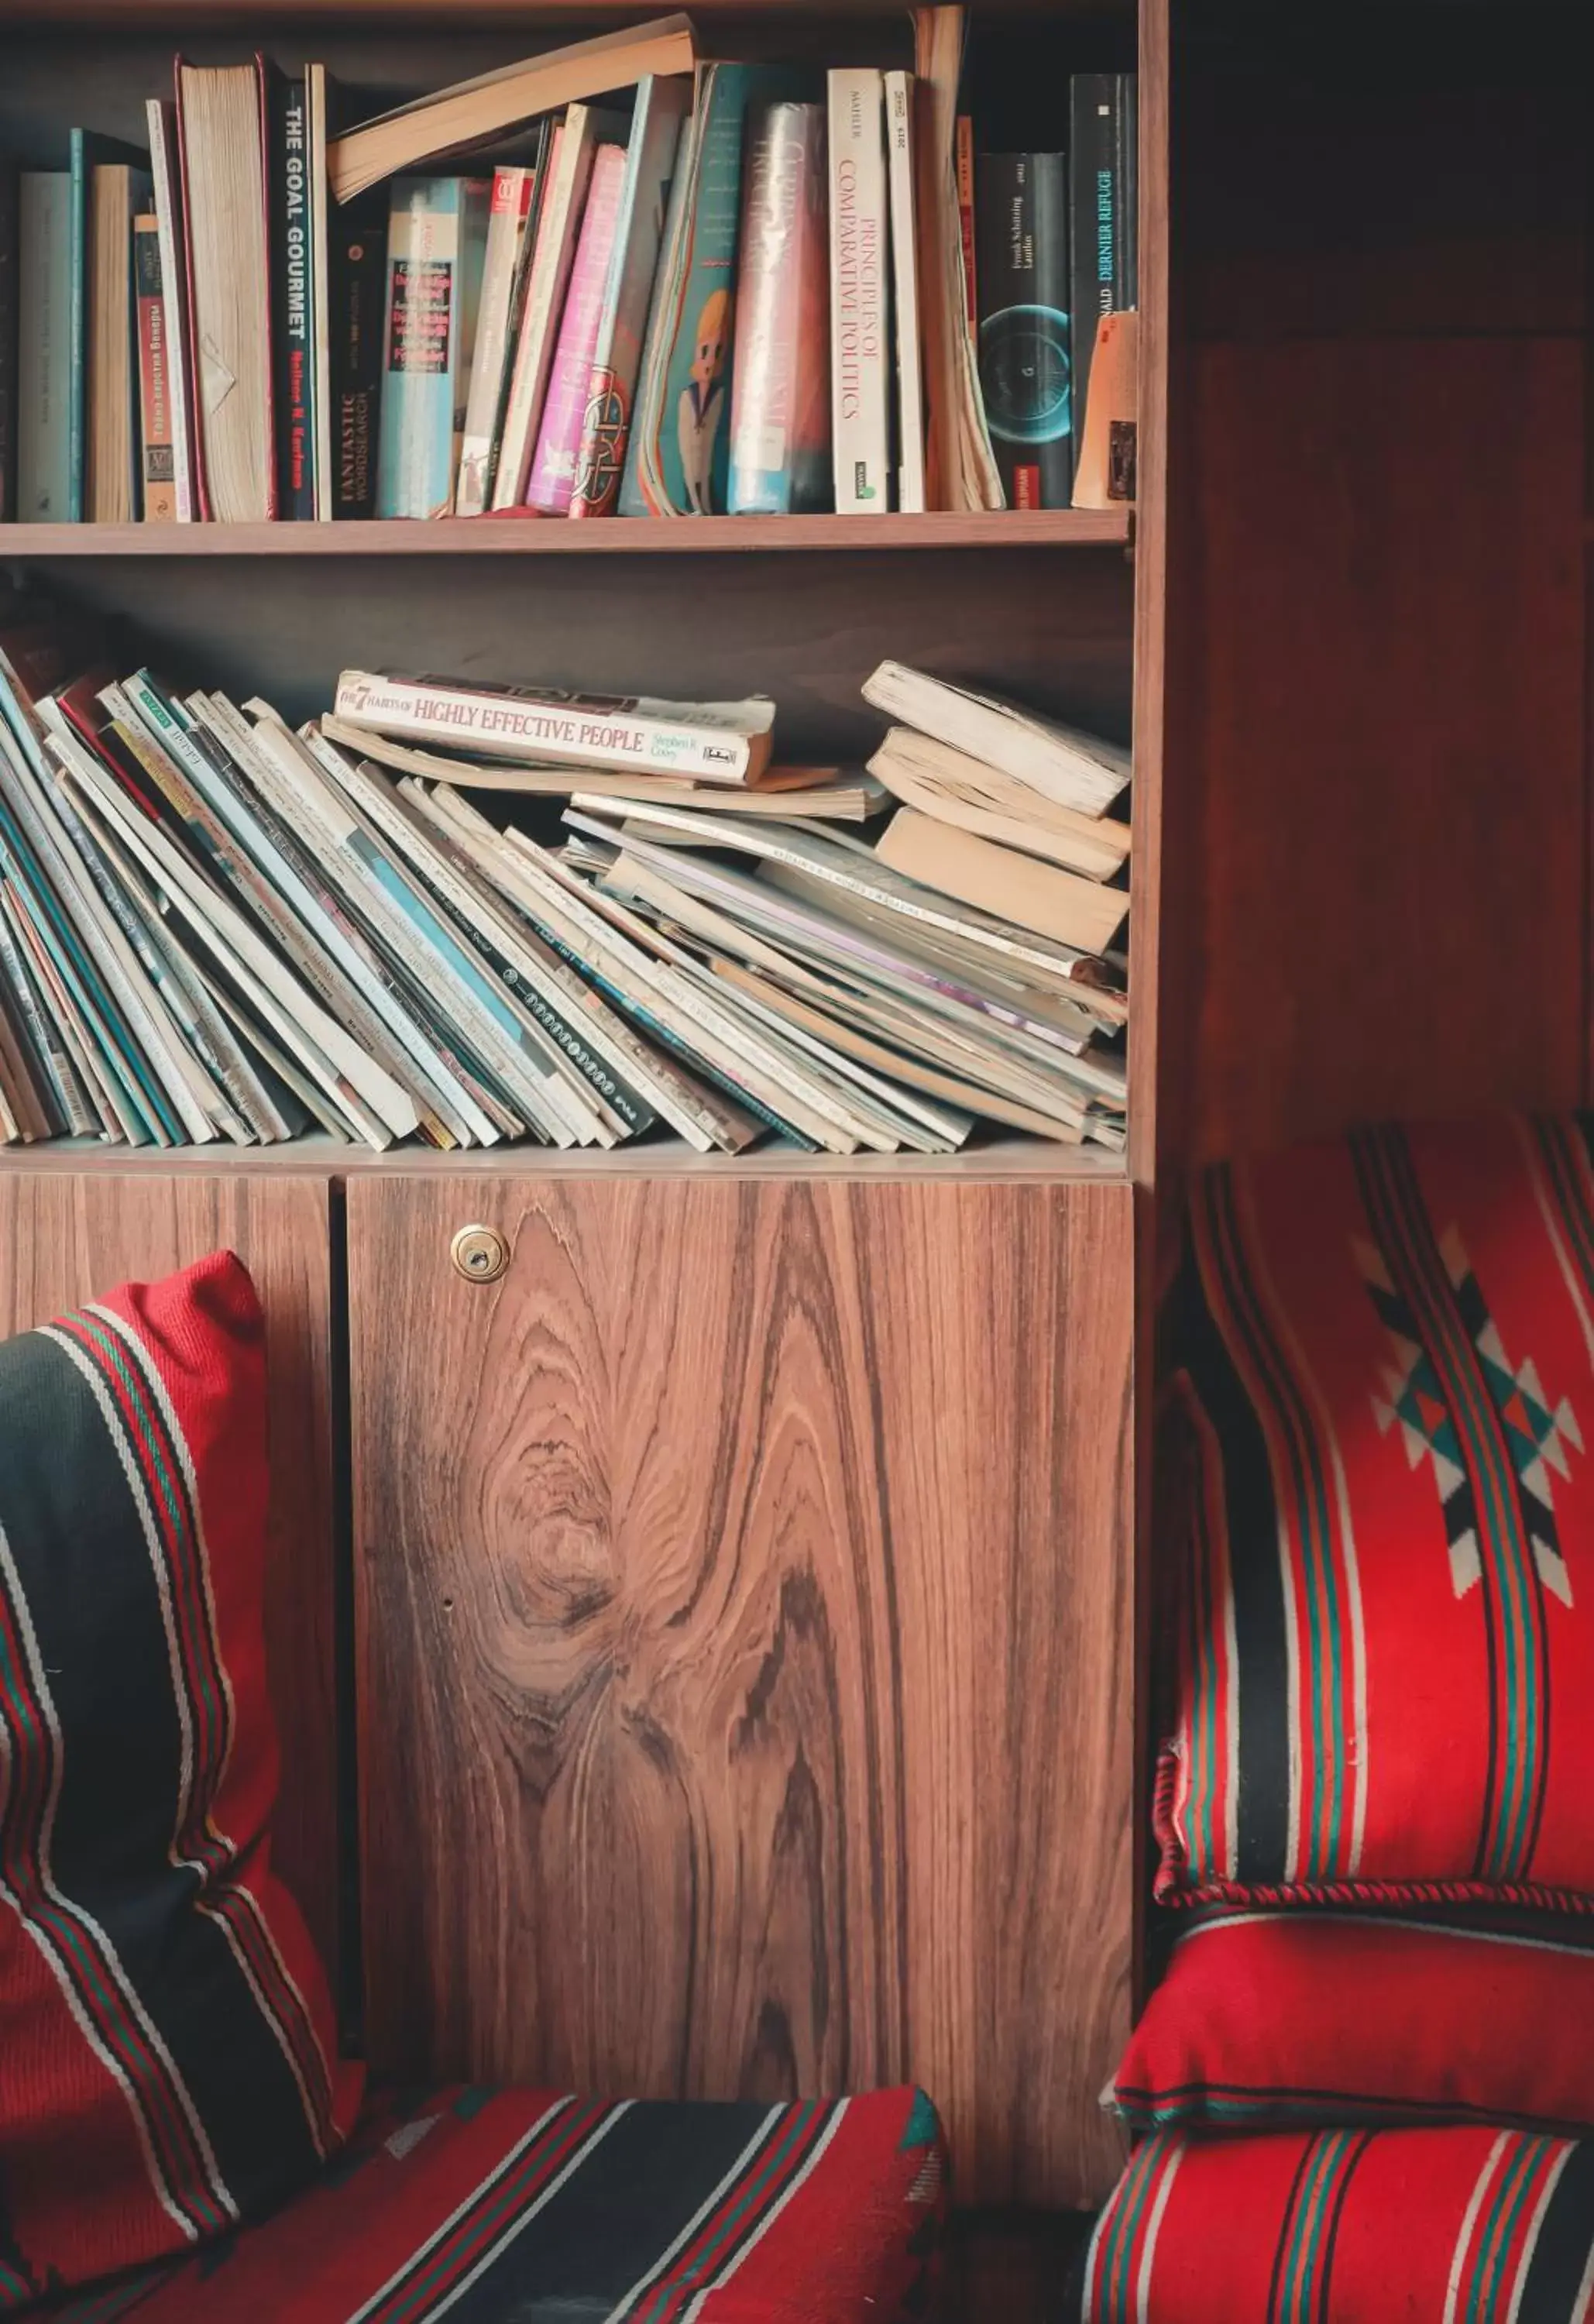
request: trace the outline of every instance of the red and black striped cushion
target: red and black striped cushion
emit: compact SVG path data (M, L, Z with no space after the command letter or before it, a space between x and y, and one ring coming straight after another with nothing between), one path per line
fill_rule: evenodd
M1594 2145L1515 2130L1467 2127L1418 2130L1340 2129L1210 2140L1164 2131L1143 2144L1098 2225L1084 2263L1083 2295L1068 2310L1083 2324L1586 2324L1594 2295Z
M544 2093L456 2089L377 2109L321 2183L273 2218L207 2255L76 2299L51 2311L52 2324L926 2324L935 2312L946 2185L944 2154L935 2109L913 2090L815 2105L589 2104Z
M1496 1898L1586 1911L1594 1901L1594 1821L1588 1804L1594 1717L1594 1120L1581 1117L1371 1131L1207 1175L1194 1193L1184 1277L1175 1305L1175 1366L1165 1461L1183 1609L1171 1646L1170 1703L1158 1775L1159 1895L1166 1901L1429 1903Z
M1131 2037L1114 2084L1115 2105L1138 2130L1179 2124L1228 2130L1328 2125L1497 2121L1576 2134L1594 2128L1594 1920L1457 1915L1442 1922L1298 1910L1280 1914L1219 1907L1181 1931L1165 1976Z
M269 1826L277 1780L276 1740L266 1692L262 1615L266 1474L263 1331L254 1292L239 1261L223 1253L156 1286L126 1286L103 1301L0 1346L0 2314L100 2273L226 2234L304 2182L339 2147L358 2107L359 2076L337 2062L329 1995L298 1911L270 1872Z

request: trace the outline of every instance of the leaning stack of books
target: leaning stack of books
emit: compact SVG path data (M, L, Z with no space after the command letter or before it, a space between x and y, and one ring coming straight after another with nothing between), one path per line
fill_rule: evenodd
M17 604L0 615L0 1136L9 1142L69 1133L141 1144L275 1142L313 1129L379 1148L412 1137L443 1148L525 1139L608 1147L659 1128L703 1150L739 1151L771 1130L815 1151L954 1151L985 1121L1067 1141L1123 1142L1125 962L1116 948L1128 835L1104 811L1122 794L1127 761L1110 746L887 664L868 691L918 726L892 732L867 776L777 762L770 702L709 706L582 697L346 672L331 712L294 730L265 702L171 688L147 668L117 677L71 621ZM541 793L564 803L564 835L521 827ZM894 792L905 802L872 844L867 835Z
M322 64L175 65L172 99L147 103L148 152L74 130L65 168L0 176L0 516L60 521L735 514L1067 506L1074 485L1074 443L1100 316L1134 307L1134 76L1080 75L1060 90L1055 151L976 156L973 122L958 111L963 9L915 10L917 71L698 61L689 20L674 15L530 59L341 130L354 106Z

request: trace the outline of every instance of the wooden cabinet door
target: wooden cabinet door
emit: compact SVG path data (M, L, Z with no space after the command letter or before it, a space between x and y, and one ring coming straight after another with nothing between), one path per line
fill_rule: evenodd
M282 1770L272 1860L303 1907L326 1960L336 1960L339 1933L330 1396L331 1339L328 1185L318 1179L96 1167L79 1174L51 1164L0 1168L0 1337L28 1327L124 1281L156 1279L221 1248L233 1249L252 1271L267 1323L272 1490L266 1614L271 1678L281 1732Z
M1101 2194L1121 2158L1097 2104L1125 2029L1131 1943L1130 1189L1109 1183L550 1172L545 1176L373 1174L348 1185L356 1608L368 2047L379 2069L527 2079L605 2094L785 2097L917 2078L948 2116L963 2200L1078 2204ZM473 1285L450 1266L451 1236L475 1220L501 1232L512 1256L502 1281Z

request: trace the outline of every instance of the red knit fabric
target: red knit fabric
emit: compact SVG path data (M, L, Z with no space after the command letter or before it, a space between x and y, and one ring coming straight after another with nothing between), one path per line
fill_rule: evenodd
M155 1286L134 1286L0 1348L0 2312L93 2276L228 2233L306 2181L341 2144L358 2108L360 2076L337 2061L330 1995L296 1906L271 1873L269 1828L278 1775L276 1741L266 1689L262 1611L266 1480L263 1330L253 1286L236 1259L222 1253Z
M1144 2144L1102 2217L1085 2259L1083 2295L1067 2310L1081 2324L1584 2324L1594 2283L1594 2144L1492 2127L1382 2131L1347 2129L1202 2141L1169 2130Z
M1114 2095L1119 2109L1139 2129L1174 2123L1227 2129L1489 2119L1574 2132L1594 2127L1594 1928L1587 1923L1419 1922L1365 1916L1219 1911L1184 1932L1117 2072Z
M636 2324L916 2324L936 2314L946 2191L945 2156L934 2109L912 2090L810 2106L590 2105L551 2093L448 2089L407 2105L379 2107L323 2183L215 2253L65 2304L52 2324L104 2324L128 2312L149 2324L418 2324L444 2314L476 2324L598 2324L619 2312Z
M1582 1910L1594 1894L1594 1822L1587 1808L1594 1708L1594 1123L1584 1117L1377 1130L1207 1174L1193 1193L1186 1272L1175 1305L1173 1385L1163 1452L1181 1611L1170 1645L1171 1689L1156 1795L1162 1897L1287 1903L1513 1898Z

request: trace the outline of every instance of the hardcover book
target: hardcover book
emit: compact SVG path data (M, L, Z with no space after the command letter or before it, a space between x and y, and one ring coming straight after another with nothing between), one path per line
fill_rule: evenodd
M329 331L328 395L332 437L331 516L336 520L368 520L375 515L378 447L382 394L387 236L386 220L365 203L340 212L328 224Z
M188 268L189 343L193 354L196 473L198 514L220 521L265 521L277 514L271 309L268 78L263 58L249 65L198 69L176 60L177 118Z
M1119 72L1074 75L1070 82L1070 198L1072 377L1076 427L1083 422L1100 318L1135 303L1127 269L1126 227L1129 193L1125 158L1133 146L1131 93L1134 77Z
M174 106L153 97L146 105L151 152L153 206L159 226L161 269L164 297L176 515L178 521L191 521L196 515L192 434L194 404L192 364L186 292L187 272Z
M311 373L313 350L311 244L309 194L309 140L305 78L276 78L271 83L272 322L278 506L281 518L307 521L315 517L314 439Z
M19 180L19 409L17 517L23 521L69 521L72 516L70 440L71 305L72 251L70 188L69 173L23 171Z
M783 102L756 106L749 121L747 190L739 255L729 498L732 513L788 513L824 510L831 505L828 267L825 108L821 105Z
M889 406L886 340L886 262L888 230L882 75L873 69L833 69L828 76L832 358L832 434L836 512L885 513L889 509Z
M640 82L620 196L614 242L594 347L570 515L579 518L609 514L618 499L650 299L658 269L665 216L684 121L690 107L691 82L685 77L648 77Z
M1063 154L981 154L979 203L980 365L986 415L1009 504L1018 510L1069 506L1073 480L1074 413L1071 393L1066 163Z
M451 177L395 180L390 208L383 375L376 512L379 517L427 519L448 515L453 504L484 252L490 188L486 181Z
M588 387L619 221L621 195L626 171L626 152L618 145L604 144L596 151L528 488L527 503L548 515L567 515L574 494L577 457L585 422Z

